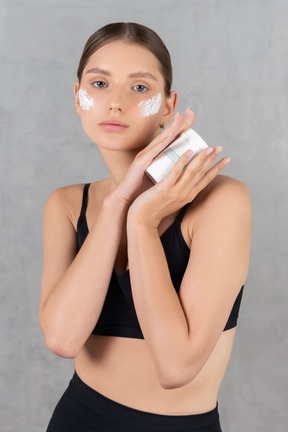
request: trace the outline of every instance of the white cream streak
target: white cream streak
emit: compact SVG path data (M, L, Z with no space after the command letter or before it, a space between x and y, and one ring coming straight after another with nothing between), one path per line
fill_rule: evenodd
M88 95L87 91L83 88L80 88L79 93L79 100L80 106L83 110L87 111L91 109L94 105L94 99Z
M137 105L140 107L141 111L143 117L148 117L157 113L161 107L162 97L161 93L158 93L150 99L142 101Z

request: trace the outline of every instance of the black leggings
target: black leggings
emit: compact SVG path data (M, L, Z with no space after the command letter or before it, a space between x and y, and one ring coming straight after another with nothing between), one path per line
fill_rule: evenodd
M100 394L82 381L75 372L70 384L57 405L48 426L47 432L221 432L217 407L213 410L203 414L174 416L172 415L163 415L146 412L131 408L116 402Z

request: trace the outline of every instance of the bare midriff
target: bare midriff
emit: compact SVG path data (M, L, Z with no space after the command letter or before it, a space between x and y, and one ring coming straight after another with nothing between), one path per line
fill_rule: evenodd
M82 381L95 390L108 398L132 408L148 412L166 415L185 415L202 413L210 411L216 407L218 391L226 369L231 353L235 333L235 329L231 329L222 333L222 334L210 357L196 378L188 384L180 388L172 389L165 389L160 385L151 356L144 340L120 337L102 336L91 335L75 360L75 370Z

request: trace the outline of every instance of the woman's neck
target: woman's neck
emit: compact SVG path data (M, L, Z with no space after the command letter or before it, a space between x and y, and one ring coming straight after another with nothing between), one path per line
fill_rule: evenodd
M103 158L108 169L109 175L109 184L111 185L111 189L113 189L119 184L126 174L138 151L132 152L134 151L126 151L112 150L100 149L101 154Z
M106 193L109 193L113 191L126 175L135 157L139 151L139 149L135 150L124 151L114 150L107 150L103 148L99 149L108 169L109 175L105 182L106 184ZM141 193L148 189L153 185L152 181L145 174L144 176L140 193Z

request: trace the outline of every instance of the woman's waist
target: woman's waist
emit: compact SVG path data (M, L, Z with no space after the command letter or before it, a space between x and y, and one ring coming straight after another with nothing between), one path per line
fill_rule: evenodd
M164 414L151 411L136 409L117 402L108 398L90 387L75 373L66 391L61 399L62 404L67 407L79 418L82 418L85 423L91 424L93 431L95 426L95 418L98 423L105 424L105 429L113 431L117 430L125 425L125 429L141 431L154 430L172 431L203 430L220 430L218 409L218 405L212 410L201 413L194 414L174 415L172 413Z
M201 371L193 381L184 387L173 389L165 389L160 385L152 359L144 341L110 337L92 336L75 360L75 370L82 381L90 387L108 398L132 408L144 411L167 415L183 415L196 414L212 410L216 407L218 390L221 380L217 379L217 372L214 368L213 377L206 370Z

